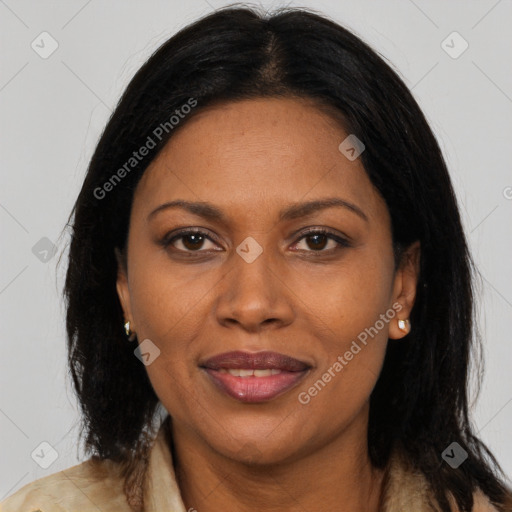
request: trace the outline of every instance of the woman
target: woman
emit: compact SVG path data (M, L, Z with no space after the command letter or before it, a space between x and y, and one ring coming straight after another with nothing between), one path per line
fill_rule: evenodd
M219 511L332 510L365 511L511 511L511 494L493 456L475 434L469 422L466 384L473 337L471 264L455 198L441 151L419 108L402 81L374 51L347 30L319 15L293 8L268 17L249 9L231 7L207 16L173 36L140 69L128 87L100 139L72 215L72 234L66 283L69 362L83 413L86 446L91 460L28 485L3 502L1 511Z

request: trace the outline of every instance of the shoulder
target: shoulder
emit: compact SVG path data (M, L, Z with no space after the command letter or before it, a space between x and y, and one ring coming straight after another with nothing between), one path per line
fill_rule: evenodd
M485 494L484 495L479 489L474 495L474 501L473 512L498 512L498 509L493 506Z
M90 459L82 463L59 472L45 477L28 484L0 503L0 512L87 512L91 511L98 512L131 512L123 491L123 478L121 477L119 465L110 460L100 460Z
M495 506L493 506L488 498L482 491L478 489L473 495L473 507L471 512L500 512ZM455 503L455 500L450 496L450 504L453 512L460 512L460 510Z
M434 504L435 500L427 480L423 474L412 466L405 455L397 450L392 454L386 474L384 487L382 512L393 512L405 510L419 512L439 512L439 508ZM482 491L478 490L474 494L474 503L472 512L499 512ZM452 512L460 512L452 496L449 496Z

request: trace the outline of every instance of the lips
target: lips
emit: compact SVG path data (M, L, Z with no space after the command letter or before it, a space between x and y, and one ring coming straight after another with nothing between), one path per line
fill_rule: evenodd
M254 353L239 351L234 351L217 355L205 361L201 366L215 370L223 369L273 369L293 372L294 371L302 371L310 367L307 363L286 355L274 352L267 351Z
M244 402L261 402L268 401L288 391L304 378L311 366L305 362L283 354L267 351L254 353L235 351L217 355L206 360L199 366L206 372L210 379L217 388L236 400Z

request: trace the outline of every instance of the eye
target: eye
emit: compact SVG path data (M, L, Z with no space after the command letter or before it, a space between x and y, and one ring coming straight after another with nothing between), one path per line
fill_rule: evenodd
M204 249L205 243L207 246L207 242L213 243L213 238L203 231L196 228L190 228L171 235L167 235L162 242L163 247L172 246L182 252L207 252L207 250L220 250L218 249L214 249L215 245L202 251L199 249Z
M306 248L299 248L298 250L304 250L307 252L331 252L343 247L350 247L350 243L344 238L325 229L314 228L302 234L297 243L295 244L305 241ZM326 248L329 244L331 241L331 247Z

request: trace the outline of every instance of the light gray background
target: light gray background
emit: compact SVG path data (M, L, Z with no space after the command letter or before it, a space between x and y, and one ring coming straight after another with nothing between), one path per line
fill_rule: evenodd
M1 147L0 215L2 237L0 280L1 335L0 408L1 453L0 460L0 499L33 480L71 466L84 459L77 449L78 408L67 376L64 327L64 311L61 294L66 258L58 269L55 265L67 239L58 241L58 254L43 264L31 250L43 236L56 243L79 190L92 150L112 109L134 72L164 40L191 21L227 3L201 0L181 1L50 1L0 0L1 73L0 77ZM287 4L315 8L356 32L393 64L410 88L430 121L446 157L461 206L464 223L474 256L483 277L480 323L485 342L486 372L480 397L474 410L475 427L497 456L508 475L512 474L512 392L510 373L511 360L512 256L511 229L512 196L511 149L512 77L510 66L512 4L510 0L454 1L395 0L391 1L332 0ZM51 444L60 455L52 465L43 470L30 456L43 440ZM467 50L455 60L446 53L440 44L455 30L470 44ZM58 49L45 60L30 45L45 30L58 42ZM263 2L268 8L286 4L277 2ZM461 42L446 42L458 50Z

